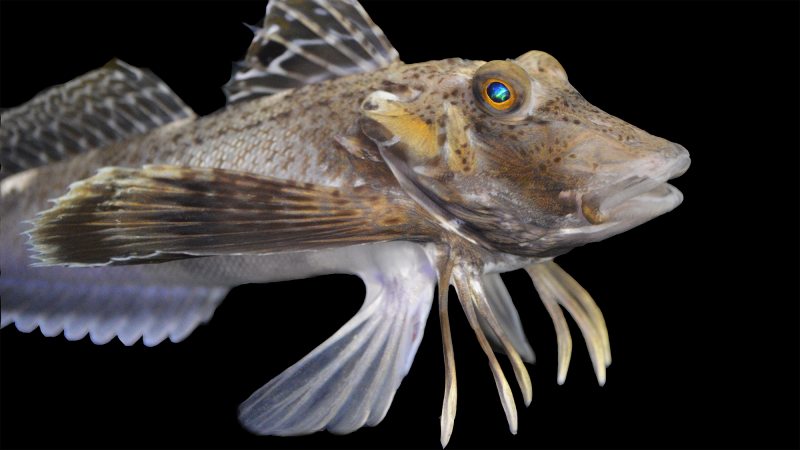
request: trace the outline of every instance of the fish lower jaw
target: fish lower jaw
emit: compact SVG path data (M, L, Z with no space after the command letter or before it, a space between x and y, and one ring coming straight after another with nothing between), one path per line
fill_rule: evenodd
M599 203L599 205L587 202L582 205L582 212L587 221L591 224L590 229L596 226L607 226L617 224L635 226L671 211L683 201L683 194L671 184L664 182L643 192L620 201Z

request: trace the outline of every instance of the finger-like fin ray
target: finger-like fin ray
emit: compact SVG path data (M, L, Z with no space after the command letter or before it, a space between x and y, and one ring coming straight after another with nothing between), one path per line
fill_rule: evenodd
M488 357L490 366L506 416L511 434L516 434L518 426L517 421L517 412L512 392L492 349L481 328L477 318L473 288L470 282L476 275L473 270L464 267L460 265L456 265L453 272L453 279L463 308L470 324L482 348Z
M599 384L604 386L606 378L606 369L610 362L606 355L610 358L610 350L605 323L596 305L586 292L554 262L549 262L530 266L525 269L530 275L536 288L549 311L554 305L547 306L553 299L566 309L575 320L584 336ZM563 382L566 375L566 367L568 359L567 345L565 341L559 348L559 380ZM554 319L557 329L564 324ZM594 313L589 313L586 309L593 309ZM565 330L561 335L568 334Z
M443 448L447 445L452 434L457 404L457 383L452 338L449 319L448 304L449 288L451 284L454 260L451 256L451 247L442 245L436 252L439 294L439 317L442 336L445 376L445 391L440 422L441 431L440 442Z

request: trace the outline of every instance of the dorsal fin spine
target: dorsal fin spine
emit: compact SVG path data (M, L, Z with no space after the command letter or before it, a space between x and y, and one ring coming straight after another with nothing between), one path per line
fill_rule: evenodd
M321 6L345 28L371 57L379 61L381 66L388 66L394 61L399 59L399 55L396 49L392 47L382 30L372 23L370 28L378 39L388 50L390 57L389 59L385 58L366 37L361 31L353 27L352 23L326 0L313 0ZM360 5L357 1L351 4L363 17L369 17L362 5Z
M367 61L360 57L343 45L341 39L331 33L324 31L321 27L299 11L282 3L275 3L277 7L292 15L311 31L321 38L332 47L352 61L360 67L362 71L367 72L375 70L379 67L374 64Z
M385 35L372 21L358 2L354 0L270 0L262 26L248 26L255 35L240 69L235 71L231 79L223 88L230 103L253 98L357 73L367 73L399 63L398 53L391 45Z

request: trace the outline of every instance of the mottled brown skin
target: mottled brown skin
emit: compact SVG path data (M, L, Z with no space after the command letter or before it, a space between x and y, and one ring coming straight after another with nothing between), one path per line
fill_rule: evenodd
M594 108L567 82L566 74L556 60L543 52L530 52L516 60L494 64L493 77L509 72L525 86L523 105L509 113L496 114L476 96L474 86L485 62L454 59L409 65L397 64L384 70L335 79L229 107L206 117L172 124L135 139L82 155L65 162L37 168L35 178L48 180L20 191L12 190L2 197L6 219L3 234L4 247L21 249L27 238L22 234L30 225L18 225L48 207L47 200L63 195L71 182L92 177L101 166L138 167L149 164L229 169L288 180L346 189L366 185L383 195L385 208L397 207L393 219L399 230L413 228L415 232L386 235L384 240L403 239L403 234L419 241L452 242L451 230L485 253L485 259L551 257L574 248L576 242L542 239L554 230L589 226L607 219L580 198L617 182L631 164L677 156L681 149ZM27 255L10 252L18 262ZM398 167L408 172L398 179ZM411 182L420 192L408 191ZM387 158L396 158L395 164L387 164Z
M688 168L688 154L684 148L648 134L590 105L568 82L562 66L548 54L533 51L511 61L482 62L454 59L409 65L397 64L379 71L335 79L229 107L207 117L169 125L138 138L95 151L3 181L2 267L7 281L16 277L97 283L97 279L141 285L152 283L218 286L310 276L331 268L311 261L314 251L397 239L421 243L438 276L440 317L445 355L446 388L442 419L442 443L446 443L453 426L456 394L453 352L449 328L446 286L454 283L464 310L489 360L512 433L516 431L516 411L512 393L477 318L485 318L510 359L527 405L533 394L524 364L491 311L481 276L545 262L576 247L622 232L676 207L681 195L664 183ZM265 246L223 251L238 242L230 237L224 219L210 229L211 241L197 240L210 226L201 213L194 234L158 241L170 223L180 223L181 211L164 221L132 210L145 199L160 207L171 204L216 208L225 202L205 204L192 196L175 200L169 189L187 187L213 196L222 191L237 193L247 178L263 191L235 198L243 211L253 202L269 205L255 241ZM33 234L40 251L53 244L56 264L80 263L97 266L112 258L142 258L134 263L169 262L83 271L60 267L28 268L30 253L23 250L29 225L20 223L49 207L46 200L64 196L71 182L86 180L54 210L44 215ZM70 245L70 230L85 247L92 244L80 227L97 225L93 215L111 208L121 212L104 231L114 238L139 239L132 250L103 241L101 260L89 249L78 262ZM316 227L332 217L340 227L305 234L302 226L263 227L285 211L280 202L309 201L296 211ZM508 109L498 110L483 97L486 80L500 79L512 87L514 102ZM159 168L173 174L172 180L154 182L147 172L114 169L91 179L102 167L139 168L148 164L184 168ZM585 337L596 345L590 351L602 384L606 361L598 350L603 337L593 332ZM126 176L142 180L143 198L126 190ZM70 223L76 226L63 233L58 221L73 220L70 210L87 215ZM605 330L601 317L593 326ZM583 305L596 306L587 295ZM144 216L147 227L135 225ZM296 258L282 265L283 256Z
M377 89L383 79L379 72L334 80L246 103L236 104L203 118L170 124L141 137L81 155L67 161L37 168L35 178L25 189L12 191L3 196L4 221L2 242L4 248L23 249L28 236L19 234L31 226L20 222L33 219L35 214L50 207L48 200L64 195L70 183L91 177L102 167L113 166L139 168L146 164L158 164L231 169L283 179L335 187L362 184L370 178L370 171L356 171L361 161L351 156L333 137L337 135L357 134L358 105L365 92ZM384 187L392 189L391 180L385 177ZM24 258L20 263L27 266L27 255L17 254ZM4 258L4 266L9 267L12 263ZM341 108L349 103L353 107Z
M511 62L502 63L493 73L524 70L522 77L530 77L531 88L522 107L510 113L492 113L473 90L485 62L454 59L402 67L387 76L390 81L404 84L417 94L392 100L385 96L369 97L362 106L362 130L378 143L386 143L384 151L397 157L400 164L406 166L414 183L451 218L458 219L465 232L488 247L501 252L529 256L552 256L570 250L565 247L551 250L556 243L535 243L553 229L582 227L603 221L591 216L592 208L581 204L580 196L599 191L620 180L636 165L660 166L662 160L679 157L685 150L665 140L651 135L592 106L569 84L565 73L557 61L547 54L533 51Z

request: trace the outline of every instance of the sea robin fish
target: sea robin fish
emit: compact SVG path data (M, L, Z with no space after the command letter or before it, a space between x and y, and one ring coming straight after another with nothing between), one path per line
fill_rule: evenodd
M229 105L214 114L199 118L155 75L118 61L44 92L27 103L2 113L2 261L2 327L11 323L25 333L40 327L42 334L105 343L116 337L129 346L141 338L146 346L183 339L210 316L231 288L244 283L297 279L332 273L356 273L367 286L366 300L356 315L319 347L254 393L239 409L241 425L256 434L301 435L325 429L343 434L382 421L420 343L436 286L455 286L459 301L487 357L511 431L518 430L514 396L493 352L507 354L527 406L533 393L525 362L533 362L533 353L499 273L525 268L555 324L558 346L558 383L565 381L572 345L562 306L575 319L585 339L600 385L611 357L604 318L588 293L552 260L576 247L616 235L676 208L683 195L666 181L685 173L691 161L685 148L647 133L592 106L569 84L565 70L554 57L535 50L511 60L485 62L458 59L406 64L355 0L272 1L242 64L225 88ZM454 425L457 389L448 311L448 288L439 289L438 306L445 360L445 387L440 442L447 444Z

